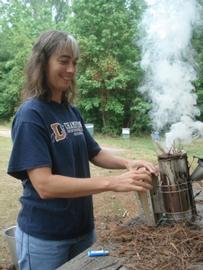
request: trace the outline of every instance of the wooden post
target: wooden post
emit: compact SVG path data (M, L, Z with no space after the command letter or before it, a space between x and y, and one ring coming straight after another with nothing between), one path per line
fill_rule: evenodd
M150 199L150 192L148 191L146 192L138 192L138 194L141 204L142 208L144 212L145 217L147 222L147 225L152 226L153 226L155 225L155 221L153 215Z
M161 201L157 203L156 199L161 198L157 196L157 192L158 178L155 176L153 176L152 182L153 188L151 191L145 192L138 192L139 199L141 203L141 204L145 217L148 226L156 226L156 225L159 221L161 210L161 206L157 207L157 205L162 203Z

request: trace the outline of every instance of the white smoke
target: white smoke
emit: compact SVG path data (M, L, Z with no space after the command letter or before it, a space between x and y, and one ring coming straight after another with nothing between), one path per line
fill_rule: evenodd
M144 13L140 24L143 38L138 42L142 49L142 57L141 66L145 73L145 79L143 84L139 89L143 94L147 94L152 103L151 117L154 130L165 130L170 127L170 131L166 135L166 146L169 150L174 140L185 143L191 142L193 136L199 135L203 136L203 123L199 122L195 122L195 117L199 115L199 110L196 105L197 97L194 91L193 81L197 79L196 68L194 60L194 51L191 45L191 41L193 29L200 21L200 11L199 6L196 0L145 0L147 7Z
M190 117L186 116L182 116L179 122L176 123L172 125L170 130L169 132L165 134L166 138L165 143L166 149L170 149L173 143L177 144L175 145L184 144L190 144L194 138L203 137L203 123L199 121L193 121Z

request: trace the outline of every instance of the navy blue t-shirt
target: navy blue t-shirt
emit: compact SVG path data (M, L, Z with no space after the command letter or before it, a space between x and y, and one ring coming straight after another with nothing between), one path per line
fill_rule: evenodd
M88 178L90 175L89 162L101 149L86 129L80 114L76 108L70 105L60 104L52 101L48 102L43 101L36 98L32 98L24 103L19 109L14 118L12 129L13 148L11 154L7 173L23 181L23 194L20 199L22 207L18 216L18 223L20 228L27 233L38 238L54 240L75 238L91 231L94 227L93 213L92 196L87 196L76 198L71 198L41 199L29 179L26 171L33 168L48 167L52 168L52 173L77 178Z

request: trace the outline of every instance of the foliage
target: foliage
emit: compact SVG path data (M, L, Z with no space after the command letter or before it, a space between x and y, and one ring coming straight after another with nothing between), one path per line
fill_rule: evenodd
M194 84L195 84L196 91L198 99L197 98L197 103L198 107L200 110L200 115L199 120L203 121L203 47L202 43L203 37L202 25L201 25L194 31L193 40L192 39L193 46L195 49L196 54L195 55L195 61L197 64L198 79L197 80ZM203 1L202 3L202 8L203 6Z
M122 127L131 127L131 133L137 134L149 131L151 127L148 115L151 105L147 103L137 90L142 78L142 73L139 66L140 53L134 42L138 37L137 27L144 4L144 0L116 0L112 1L106 0L38 0L12 0L0 2L0 120L10 120L19 104L24 78L23 69L34 41L41 32L50 29L60 29L72 33L78 39L81 50L81 58L78 67L78 96L77 103L86 121L94 123L96 130L111 134L120 134ZM201 111L199 119L203 121L203 48L202 41L203 35L201 27L194 33L193 44L196 50L196 59L199 69L199 79L194 82L198 97L198 105ZM200 5L203 6L203 1L199 0Z
M72 30L76 35L80 43L81 49L81 60L79 72L79 81L80 97L78 103L87 122L94 122L98 130L109 133L120 133L122 127L126 127L130 125L131 112L130 108L136 95L135 87L138 85L139 79L138 80L139 68L133 64L139 60L139 52L133 41L136 31L138 13L139 9L135 5L136 1L128 1L128 7L125 1L119 0L111 1L103 0L99 1L93 0L78 0L73 2L73 11L75 15L72 18Z
M200 108L200 113L199 120L203 121L203 45L202 47L203 41L203 34L202 27L203 21L199 21L198 27L197 25L195 29L194 28L192 44L195 50L195 61L197 68L198 78L194 83L196 90L197 98L198 96L197 103L199 110ZM199 4L200 13L201 15L201 20L203 17L203 0L197 0L197 1Z
M38 0L23 1L17 0L12 0L6 3L0 3L0 23L1 27L0 32L0 86L0 119L9 119L13 114L20 100L22 85L23 87L23 72L26 60L36 37L43 31L60 26L60 16L57 16L57 9L61 10L62 6L58 4L58 1L48 0L42 2ZM63 0L60 3L64 2L63 16L65 16L65 10L68 14L68 6ZM55 6L56 8L55 13L55 17L53 16L52 11ZM54 2L57 2L56 7Z
M140 135L143 133L149 133L151 129L151 123L148 114L151 109L151 104L147 103L149 102L142 101L144 100L140 97L136 97L134 101L133 100L133 105L131 108L132 115L133 119L131 120L132 124L131 127L132 133L138 134Z

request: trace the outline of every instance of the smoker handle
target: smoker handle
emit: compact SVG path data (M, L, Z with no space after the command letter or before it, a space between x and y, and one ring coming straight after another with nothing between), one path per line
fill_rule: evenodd
M202 158L198 158L198 164L196 168L194 170L190 177L191 181L199 181L203 180L203 160Z

